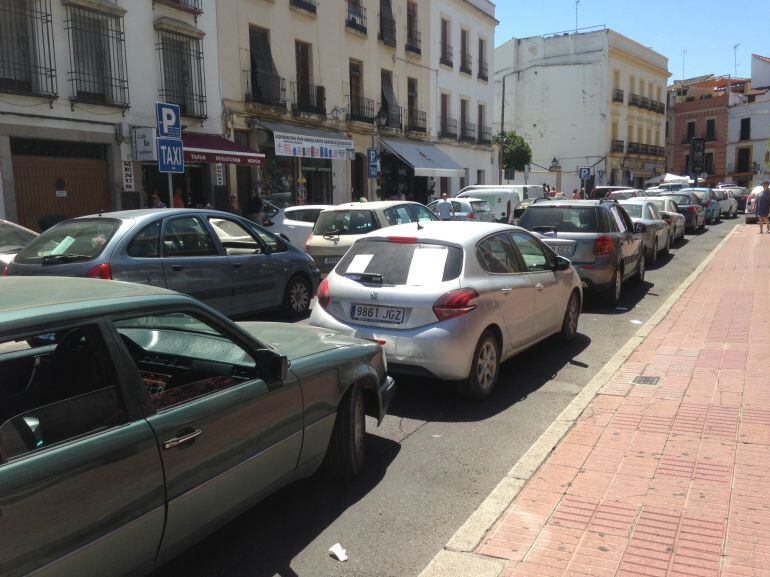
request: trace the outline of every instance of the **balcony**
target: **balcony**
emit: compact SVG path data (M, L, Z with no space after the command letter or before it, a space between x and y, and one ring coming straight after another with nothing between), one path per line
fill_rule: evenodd
M245 102L283 109L285 110L286 94L285 79L277 75L256 70L244 70L246 88L245 91Z
M650 110L650 108L651 102L649 98L645 97L641 97L639 105L639 107L646 110Z
M356 31L362 34L367 34L367 23L366 8L350 0L348 0L347 5L346 27Z
M387 107L389 106L383 102L380 107L380 110L377 116L376 121L380 128L387 128L400 131L403 127L403 110L405 110L398 106Z
M627 152L630 153L634 153L638 154L640 151L640 146L638 143L629 141L627 147Z
M449 42L443 42L441 45L440 63L449 67L453 67L453 48Z
M666 152L665 147L657 146L656 149L656 156L660 157L664 157L666 156Z
M417 19L415 19L407 23L407 30L405 50L417 55L421 55L421 34L419 30L419 25Z
M482 126L479 128L478 143L485 145L490 145L492 141L492 130L491 126Z
M488 81L488 63L484 60L479 60L478 64L479 68L477 76L479 80Z
M656 105L656 112L661 114L665 114L666 111L664 102L657 102Z
M169 6L198 15L203 13L202 4L202 0L153 0L153 3L163 4Z
M751 140L751 138L750 131L747 131L741 130L739 140L742 141L746 141Z
M347 117L348 121L354 121L372 124L375 122L376 112L376 105L374 100L362 97L354 97L348 96L349 111Z
M380 22L380 31L378 35L378 39L388 46L392 47L396 47L396 26L394 18L391 14L381 13L379 18Z
M414 109L407 109L407 132L426 133L427 129L426 112Z
M458 131L457 129L458 125L457 120L446 116L440 119L440 124L439 137L453 139L457 139Z
M647 144L639 144L639 153L643 155L649 155L650 153L650 146Z
M717 140L717 138L716 133L712 133L710 134L706 134L705 139L708 142L712 142Z
M747 162L738 162L736 166L736 168L735 172L738 173L751 173L752 171L752 167L751 163Z
M629 99L629 106L635 106L639 107L641 103L640 96L636 94L631 93Z
M472 143L476 142L476 132L477 128L475 124L466 122L461 125L461 130L460 141Z
M317 11L316 0L290 0L290 4L291 6L311 13L315 15Z
M307 113L325 116L326 112L325 87L310 84L303 82L293 82L291 85L293 97L295 113Z
M613 89L612 96L612 102L617 102L622 104L624 101L624 91L621 89Z
M624 152L624 141L622 140L612 140L611 143L611 152L620 152L620 153Z
M471 54L467 52L461 52L460 72L465 74L472 75L472 61Z

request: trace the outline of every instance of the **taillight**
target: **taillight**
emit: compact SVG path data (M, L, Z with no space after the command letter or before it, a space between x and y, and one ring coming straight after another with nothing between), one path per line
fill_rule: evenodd
M9 269L8 265L3 265L2 276L9 276Z
M460 316L469 312L475 309L476 305L470 302L479 296L476 290L469 288L462 288L450 292L439 298L433 306L434 315L441 321L446 320Z
M310 242L313 236L313 235L312 231L307 238L306 240L305 247L305 251L308 252L309 252L310 244Z
M688 212L693 214L697 212L697 208L694 206L689 206L687 210Z
M417 242L417 237L405 237L389 236L385 238L390 242L400 244L413 244Z
M108 280L112 279L111 269L110 264L104 263L94 267L90 270L88 272L86 276L90 278Z
M328 278L324 278L320 284L316 295L318 303L323 309L326 309L331 299L330 296L328 282Z
M468 216L469 219L476 219L476 214L474 213L469 213Z
M594 247L594 255L598 256L602 256L609 255L612 251L614 247L614 242L612 237L605 236L601 236L596 239Z

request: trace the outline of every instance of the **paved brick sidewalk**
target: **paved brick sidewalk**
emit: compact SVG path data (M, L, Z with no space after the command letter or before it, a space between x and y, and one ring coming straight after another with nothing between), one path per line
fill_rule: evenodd
M478 546L475 553L507 560L502 577L568 576L770 576L770 235L759 235L756 227L739 227L695 282L582 413L581 417ZM633 383L639 375L661 377L656 385Z

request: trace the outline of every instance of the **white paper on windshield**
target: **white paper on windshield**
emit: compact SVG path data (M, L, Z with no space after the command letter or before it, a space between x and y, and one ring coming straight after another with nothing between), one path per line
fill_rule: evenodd
M416 248L413 254L407 279L406 284L410 286L422 286L442 281L445 265L448 255L448 250L445 248Z
M620 231L625 232L626 231L626 227L625 223L621 217L620 216L617 210L612 210L609 212L611 212L615 219Z
M50 253L52 255L57 255L62 254L75 242L75 238L70 236L66 236Z
M360 254L354 256L345 273L346 274L361 274L365 272L367 267L371 261L374 255L370 254Z

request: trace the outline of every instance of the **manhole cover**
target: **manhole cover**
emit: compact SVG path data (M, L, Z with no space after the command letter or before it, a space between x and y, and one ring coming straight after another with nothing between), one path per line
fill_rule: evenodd
M659 383L660 377L656 376L638 376L633 380L633 384L640 385L656 386Z

